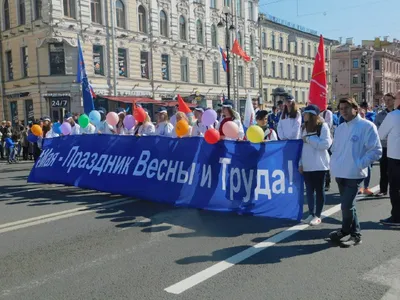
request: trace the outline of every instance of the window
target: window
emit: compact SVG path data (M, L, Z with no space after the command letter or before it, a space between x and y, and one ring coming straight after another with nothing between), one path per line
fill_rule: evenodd
M311 50L311 44L308 44L307 48L308 56L309 57L311 58L312 57Z
M218 0L210 0L210 8L214 8L215 10L216 6L216 1Z
M249 20L255 21L254 20L254 6L252 1L248 1L248 6Z
M266 49L267 47L267 36L266 32L262 32L262 45L263 49Z
M236 13L238 17L243 17L242 10L242 0L236 0Z
M65 75L65 60L63 43L52 43L54 44L49 44L49 49L50 69L50 75Z
M240 46L243 48L243 42L241 32L238 32L237 34L237 38Z
M220 66L219 62L213 62L213 84L219 85L220 83L220 77L219 73L220 67L218 66Z
M21 73L23 77L28 77L28 58L27 47L22 47L21 50L21 59L22 59L21 63L22 71Z
M224 6L226 6L230 7L230 0L224 0Z
M170 68L169 59L169 55L165 54L162 54L161 57L161 67L162 79L165 80L170 80Z
M328 60L329 58L329 52L327 47L325 50L325 60Z
M298 101L299 97L298 96L298 92L296 89L295 94L295 101Z
M198 83L205 83L204 74L204 61L202 60L197 60L197 71Z
M314 56L316 56L317 52L317 47L318 46L314 45Z
M354 93L353 96L354 99L357 103L358 101L358 93Z
M126 77L128 77L127 71L128 73L127 64L127 53L126 49L120 48L118 48L118 62L119 72L119 76Z
M291 69L291 65L289 63L287 66L287 77L288 79L292 79Z
M91 19L93 23L95 23L102 24L101 9L101 5L100 0L91 0Z
M359 68L359 60L357 59L353 59L353 68Z
M6 0L4 2L4 29L6 30L10 29L10 15L9 2L10 1Z
M375 89L376 93L380 92L380 88L381 90L380 86L381 88L380 83L380 82L376 82L375 85Z
M275 34L273 31L271 34L271 45L272 49L275 49Z
M34 2L34 6L35 18L36 20L41 18L42 17L41 13L42 7L42 0L35 0Z
M375 60L374 63L374 69L376 70L380 70L380 61L379 60Z
M267 77L267 60L263 60L263 77Z
M179 32L180 38L181 40L185 40L187 39L186 36L186 21L184 16L180 16L179 21Z
M164 10L161 10L160 13L160 35L166 37L168 36L168 24L167 15Z
M264 88L263 91L263 98L264 102L268 102L268 88Z
M250 69L250 86L253 88L255 88L256 83L255 74L255 68L253 67L251 68Z
M211 25L211 39L212 47L216 47L215 48L218 46L217 31L216 27L213 23L213 25Z
M276 66L276 62L272 62L271 67L271 73L272 77L274 77L275 79L276 75L275 70Z
M301 80L304 81L305 79L305 69L303 65L301 68Z
M142 51L140 55L141 73L141 78L144 78L149 79L149 52L144 52Z
M280 78L284 78L284 68L283 70L284 66L283 68L283 63L281 62L279 66L279 74Z
M189 82L189 75L188 62L188 58L186 57L181 57L180 60L181 77L181 81L185 82Z
M282 51L283 51L283 38L281 35L279 38L279 50Z
M303 42L302 40L301 45L301 55L304 56L305 56L305 55L304 40Z
M291 43L288 37L287 44L287 52L291 52Z
M99 75L104 75L104 63L103 46L99 45L93 45L93 58L94 70L94 74Z
M294 68L294 79L297 80L298 80L298 66L295 65Z
M305 95L305 91L302 91L302 103L304 103L306 99Z
M244 85L243 69L243 66L238 66L237 73L238 86L241 87L245 86Z
M12 80L14 79L13 74L13 68L12 55L11 51L8 51L5 53L6 57L6 64L7 70L8 80Z
M296 40L294 43L294 52L297 56L298 54L298 44Z
M76 5L75 0L63 0L63 2L64 16L72 18L76 18Z
M203 44L203 25L201 21L202 20L197 20L196 25L197 41L197 43L202 44Z
M253 56L255 55L254 43L254 39L252 35L250 35L249 44L250 55Z
M19 0L18 3L18 9L19 9L18 14L19 20L18 18L19 24L20 25L24 25L26 22L25 5L25 0Z
M311 76L312 76L311 72L311 68L309 66L308 71L308 81L311 81Z
M116 0L116 23L117 27L122 28L126 28L125 13L125 6L121 0Z
M352 83L354 84L358 84L358 75L353 75L352 78Z
M138 28L140 32L147 33L147 22L146 11L145 9L141 4L138 8Z

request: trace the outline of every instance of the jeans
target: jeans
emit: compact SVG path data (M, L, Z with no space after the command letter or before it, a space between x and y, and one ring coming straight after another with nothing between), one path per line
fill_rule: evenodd
M396 222L400 222L400 160L396 159L388 158L388 163L389 191L392 208L391 214L393 218Z
M325 185L326 171L312 171L310 172L304 172L303 174L305 182L306 188L306 193L309 210L310 215L316 216L320 219L321 215L325 201Z
M15 146L13 147L8 148L9 150L9 161L14 161L15 159L16 152L15 150Z
M340 195L342 215L342 232L347 235L349 234L355 237L361 237L360 226L357 215L356 208L356 195L357 197L359 187L363 179L355 179L335 178L338 185Z
M380 192L383 193L387 193L388 189L389 180L388 177L388 165L387 148L383 148L381 160L380 158Z
M368 166L368 174L366 178L364 180L364 187L365 189L369 187L370 182L371 178L371 170L372 166Z

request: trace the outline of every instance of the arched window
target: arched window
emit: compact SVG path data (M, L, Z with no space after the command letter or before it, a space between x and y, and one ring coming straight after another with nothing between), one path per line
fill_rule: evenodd
M26 22L25 5L25 0L18 0L18 19L19 25L24 25Z
M180 16L179 21L179 36L181 40L185 40L187 39L186 36L187 36L186 33L186 21L184 17L185 16Z
M215 25L213 24L211 27L211 39L212 47L218 47L217 30Z
M117 27L124 28L126 28L125 13L125 6L121 0L116 0L116 21Z
M145 8L141 5L138 8L138 28L140 32L147 33L147 17Z
M199 44L203 44L204 39L203 38L203 25L201 21L202 20L197 20L196 27L197 37L197 41Z
M101 0L91 0L91 18L92 22L100 24L102 24L101 7Z
M168 36L168 26L167 15L164 10L161 10L160 13L160 35L166 37Z
M239 44L243 49L243 42L241 32L237 32L237 39Z
M8 0L5 0L4 3L4 11L3 9L4 15L4 30L6 30L10 29L10 15L9 4Z
M254 56L255 55L254 52L255 52L254 49L254 40L253 35L250 35L249 47L250 49L249 48L250 55Z

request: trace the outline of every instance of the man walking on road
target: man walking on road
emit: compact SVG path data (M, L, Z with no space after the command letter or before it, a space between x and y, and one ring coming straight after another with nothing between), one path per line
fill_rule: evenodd
M392 207L391 217L379 221L383 224L388 225L400 225L400 90L396 95L395 107L397 108L388 114L382 123L379 129L379 135L382 140L387 140L388 173L389 183L389 191Z
M330 165L332 174L336 179L338 186L340 195L342 214L342 228L329 234L330 240L340 243L342 247L349 247L357 245L361 243L361 232L356 210L356 198L360 184L367 175L369 166L381 157L382 153L382 149L376 126L373 123L362 118L358 114L358 103L352 98L344 98L339 100L339 109L341 114L345 121L336 129L334 141L331 149L332 155ZM342 242L342 238L351 235L348 240Z

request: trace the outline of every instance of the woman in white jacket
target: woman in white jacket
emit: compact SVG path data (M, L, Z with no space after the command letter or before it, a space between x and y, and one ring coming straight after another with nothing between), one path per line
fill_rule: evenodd
M304 142L303 146L301 159L299 165L299 171L303 174L305 182L307 199L309 210L309 215L303 222L314 226L321 224L321 215L325 201L325 179L327 170L329 170L330 157L328 151L332 143L331 133L328 124L321 118L319 116L320 109L314 105L308 105L304 111L304 117L305 123L302 129L302 137Z
M219 124L218 124L216 129L220 132L221 139L228 140L233 140L235 139L225 137L224 133L223 132L223 126L227 123L225 122L231 121L237 124L239 129L239 133L238 140L243 140L245 133L244 135L244 130L243 126L241 122L240 116L237 112L233 110L233 102L229 100L225 100L222 105L222 112L223 118Z
M281 117L278 123L278 136L280 140L293 140L301 138L301 125L302 121L301 114L296 105L295 100L292 95L288 94L285 99L283 113L282 111Z
M147 136L154 135L155 133L155 127L151 121L149 114L148 116L148 112L145 108L146 116L145 121L143 122L138 123L134 128L133 131L133 135L138 136Z

